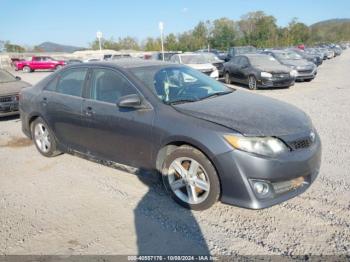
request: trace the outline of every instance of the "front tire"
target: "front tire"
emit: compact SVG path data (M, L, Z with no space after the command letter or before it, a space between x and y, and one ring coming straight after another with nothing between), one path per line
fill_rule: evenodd
M163 164L162 171L162 178L164 185L174 200L180 205L189 209L198 210L204 210L209 208L218 201L221 192L219 179L216 171L214 167L207 157L201 151L189 146L180 146L170 153L166 158Z
M229 72L225 72L225 76L224 77L226 85L227 84L232 84L232 82Z
M56 71L61 69L62 67L62 65L58 65L55 67Z
M43 119L39 117L32 122L31 129L32 137L35 145L37 149L43 156L48 157L53 157L60 154L62 153L57 149L57 145L52 132L49 128L48 126Z
M22 69L23 72L26 73L30 73L32 71L30 67L28 66L24 66Z
M248 77L248 86L250 90L257 90L257 82L256 78L252 75Z

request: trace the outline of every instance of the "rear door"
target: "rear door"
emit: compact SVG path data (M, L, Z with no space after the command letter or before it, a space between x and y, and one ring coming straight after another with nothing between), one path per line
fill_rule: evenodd
M145 109L139 110L131 108L118 108L117 101L120 97L132 94L141 94L129 80L122 73L117 70L106 68L94 68L91 73L88 98L84 100L82 112L85 129L81 136L86 149L86 153L127 165L147 167L151 166L152 153L154 145L152 135L152 130L154 115L154 109Z
M80 151L82 150L81 137L81 132L83 131L82 124L82 93L88 73L88 68L82 67L77 68L72 68L63 72L55 77L42 92L41 97L41 102L42 112L44 112L44 117L53 131L59 142L70 148Z

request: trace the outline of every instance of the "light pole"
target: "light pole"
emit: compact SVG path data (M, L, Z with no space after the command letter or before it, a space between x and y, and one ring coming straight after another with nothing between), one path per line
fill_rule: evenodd
M162 54L162 58L163 62L165 60L164 57L164 49L163 36L164 26L163 22L159 22L159 28L161 36L161 42Z
M96 38L97 36L99 43L99 47L101 53L102 50L101 40L102 36L103 36L101 31L99 31L96 33Z

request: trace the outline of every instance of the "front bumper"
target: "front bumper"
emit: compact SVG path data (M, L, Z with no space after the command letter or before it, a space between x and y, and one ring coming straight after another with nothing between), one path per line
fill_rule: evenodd
M316 77L317 73L317 68L313 69L315 70L298 70L298 77L297 75L296 80L303 80L314 79Z
M237 150L233 150L229 152L220 155L215 158L215 163L220 175L222 190L221 202L251 209L262 209L280 203L298 195L307 190L316 178L319 172L321 161L321 143L318 135L315 141L309 148L297 150L286 153L283 157L275 158L263 157ZM258 196L253 189L251 181L254 180L268 181L272 184L280 184L279 182L289 181L300 177L304 177L305 181L301 186L281 193L277 193L273 190L269 197L263 199Z
M19 114L18 101L13 101L9 102L6 102L0 103L0 117L15 115L17 115Z
M289 77L291 78L273 79L265 78L258 80L258 82L257 83L259 88L264 88L283 87L288 87L294 85L295 81L295 78Z

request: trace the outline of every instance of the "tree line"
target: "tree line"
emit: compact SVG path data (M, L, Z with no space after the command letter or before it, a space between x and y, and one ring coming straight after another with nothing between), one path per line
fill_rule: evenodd
M294 46L300 44L306 44L310 45L323 42L329 42L350 41L350 22L344 22L340 26L334 25L331 27L324 25L318 27L308 26L300 21L296 18L292 19L286 27L278 27L276 18L261 11L247 13L237 21L227 18L222 18L211 21L201 21L191 30L178 34L170 33L164 37L164 45L166 50L191 51L210 47L214 49L225 50L232 46L251 45L257 47L277 47ZM129 49L150 51L161 50L161 42L160 38L147 37L144 41L140 42L135 38L129 36L118 40L108 39L102 39L102 48L107 49L118 50ZM97 39L90 44L91 49L99 49L99 44Z
M171 33L164 36L164 46L166 50L189 51L194 51L199 49L210 48L222 50L226 50L232 46L251 45L257 47L277 47L294 46L300 44L305 44L310 45L323 42L329 42L350 41L350 20L342 21L334 20L328 23L324 22L309 27L295 18L291 20L287 26L283 27L278 26L276 18L261 11L246 13L237 21L227 18L222 18L211 21L200 21L193 29L177 34ZM127 37L116 39L102 39L102 48L114 50L137 50L154 51L161 50L161 41L159 37L149 37L140 42L134 37L127 36ZM10 44L7 40L4 44L4 50L11 52L23 52L27 50L19 45ZM88 45L91 49L99 50L99 41L96 39ZM33 51L41 51L34 47Z

